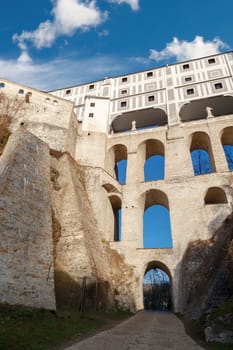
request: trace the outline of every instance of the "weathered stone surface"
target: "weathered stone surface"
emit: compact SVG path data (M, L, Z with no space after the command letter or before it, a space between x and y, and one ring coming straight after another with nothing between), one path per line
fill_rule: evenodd
M1 196L0 207L0 253L0 267L1 271L0 278L0 301L12 304L20 304L51 309L55 308L53 265L52 234L51 207L49 193L50 186L49 177L49 148L45 143L27 131L23 127L13 134L10 138L2 156L0 158L0 192Z

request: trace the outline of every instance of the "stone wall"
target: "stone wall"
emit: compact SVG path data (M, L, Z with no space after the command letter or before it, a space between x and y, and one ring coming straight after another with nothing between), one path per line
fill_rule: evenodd
M1 238L0 243L0 302L7 302L10 304L19 304L50 309L55 309L54 286L54 271L52 241L52 230L51 209L49 193L50 187L50 176L49 171L50 165L49 150L48 145L21 127L19 130L12 134L0 159L0 234Z

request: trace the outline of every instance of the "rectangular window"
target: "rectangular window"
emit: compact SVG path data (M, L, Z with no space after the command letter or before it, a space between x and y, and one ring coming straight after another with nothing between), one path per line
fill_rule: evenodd
M91 102L90 105L90 107L95 107L95 103L93 102Z
M215 89L222 89L223 87L222 83L216 83L215 85L214 83Z
M122 94L127 94L128 92L128 90L124 89L126 90L121 90L121 94L124 95Z
M127 102L126 101L122 101L120 105L122 108L127 106Z
M189 69L189 64L184 64L183 67L184 71L186 69Z
M211 64L215 63L215 61L216 63L215 58L210 58L209 60L208 58L208 63Z
M153 72L147 72L147 77L152 77L153 76Z
M122 78L122 82L127 82L128 78L127 77L123 77L125 78Z
M89 90L95 89L94 88L94 84L90 84L92 85L89 85Z
M148 101L151 102L155 100L155 97L153 96L148 96Z
M89 113L89 118L93 118L94 117L94 113Z
M187 95L191 95L194 94L194 90L192 87L191 89L187 89L186 93L187 91Z
M192 81L192 77L185 77L185 82L187 82Z

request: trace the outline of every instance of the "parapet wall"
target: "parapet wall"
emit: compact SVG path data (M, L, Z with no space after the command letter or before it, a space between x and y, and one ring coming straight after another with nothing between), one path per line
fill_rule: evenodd
M0 191L1 195L0 200L0 234L1 238L0 245L0 302L6 302L10 304L19 304L50 309L55 309L54 282L54 275L52 231L51 209L49 193L50 191L50 164L49 147L45 143L23 128L21 128L10 137L3 154L0 158Z
M49 145L50 148L59 151L69 151L71 155L74 155L76 143L76 138L77 122L76 117L73 111L73 103L69 101L56 97L44 92L27 87L2 79L1 81L0 93L6 95L10 103L9 102L10 107L8 113L12 118L12 130L15 131L22 124L31 132ZM0 111L2 114L2 107Z

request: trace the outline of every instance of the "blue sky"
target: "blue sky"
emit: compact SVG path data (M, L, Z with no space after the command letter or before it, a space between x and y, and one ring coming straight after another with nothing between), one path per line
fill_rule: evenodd
M200 56L212 54L216 52L227 51L233 49L232 24L233 0L197 0L193 1L175 0L165 0L161 1L151 0L42 0L38 1L20 0L8 0L1 8L0 39L0 76L34 87L46 90L59 88L101 79L105 77L124 74Z

